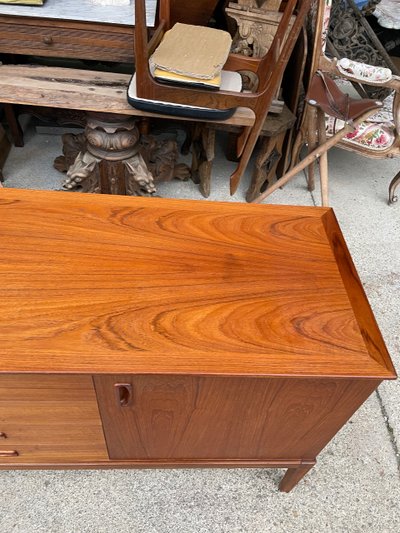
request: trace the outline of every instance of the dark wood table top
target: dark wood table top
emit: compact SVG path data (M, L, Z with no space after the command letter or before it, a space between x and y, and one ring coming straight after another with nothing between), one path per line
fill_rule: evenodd
M273 206L52 192L0 189L0 372L137 373L162 373L218 375L395 378L395 372L332 210L324 208Z

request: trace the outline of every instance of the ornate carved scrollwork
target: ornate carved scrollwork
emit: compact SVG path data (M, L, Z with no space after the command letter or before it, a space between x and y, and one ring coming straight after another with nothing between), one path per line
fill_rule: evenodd
M110 115L90 114L88 118L84 134L64 134L63 139L63 156L58 157L54 163L55 168L68 174L62 186L68 190L78 189L82 192L136 195L150 195L156 192L155 181L166 181L174 178L187 179L191 173L185 164L177 164L178 150L176 142L172 140L166 140L158 141L149 135L140 139L140 135L134 119L125 117L110 120Z
M237 3L230 3L225 10L228 15L236 21L237 25L237 32L233 40L232 48L232 52L242 54L248 56L261 57L265 55L269 49L271 45L278 27L282 14L278 12L280 3L273 0L258 3L254 2L245 2L242 0ZM293 23L294 17L293 16L291 24Z

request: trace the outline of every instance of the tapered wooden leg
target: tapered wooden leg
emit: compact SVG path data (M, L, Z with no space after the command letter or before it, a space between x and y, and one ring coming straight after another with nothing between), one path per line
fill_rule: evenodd
M317 145L317 136L316 134L318 125L317 124L317 112L315 107L307 105L307 120L308 142L308 151L309 155L316 147ZM308 190L312 192L315 188L315 163L313 160L309 165L307 171L307 176Z
M293 468L289 468L286 472L279 485L279 490L282 492L290 492L297 484L309 471L313 467L315 463L303 465Z
M320 176L321 190L321 200L324 207L329 205L328 198L328 159L327 150L321 154L319 161ZM326 131L325 114L322 109L318 108L317 114L318 118L318 127L319 145L322 146L326 143Z
M304 145L306 136L303 128L301 128L298 132L294 141L291 154L290 161L288 168L290 168L298 164L300 159L300 152L302 148Z

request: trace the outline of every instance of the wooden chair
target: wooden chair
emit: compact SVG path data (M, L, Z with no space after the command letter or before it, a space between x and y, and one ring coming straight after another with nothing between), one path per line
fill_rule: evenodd
M257 91L253 93L238 93L230 91L212 91L182 87L183 88L157 83L150 72L148 59L159 43L165 31L169 26L169 1L163 1L160 5L160 23L152 39L148 43L147 35L145 5L145 0L135 0L135 59L137 85L136 90L139 98L190 106L194 105L212 109L229 109L239 107L245 107L250 109L254 112L255 118L253 126L245 128L238 138L237 147L237 155L240 159L237 168L231 176L230 181L230 193L234 194L253 151L286 66L311 4L311 0L300 0L296 15L296 19L289 33L287 29L298 0L287 0L281 21L269 52L261 59L244 57L240 55L230 54L223 69L231 71L249 71L254 73L258 76L259 82Z
M311 77L305 110L293 151L292 158L293 167L279 180L258 197L254 202L260 202L289 181L304 168L308 167L308 190L314 190L314 163L319 158L322 205L328 205L328 167L327 152L331 147L336 146L374 158L392 157L400 154L400 79L392 75L391 71L380 66L372 66L347 58L329 60L324 53L329 26L332 0L319 0L318 10L315 25L315 40L311 63ZM362 94L369 94L360 88L360 84L394 92L391 117L392 125L392 134L387 134L388 141L385 147L381 141L386 140L382 128L382 103L372 99L351 99L342 93L331 78L345 80L355 84ZM392 181L389 191L389 203L395 200L394 190L400 182L400 172ZM302 162L295 164L299 157L300 150L304 144L308 145L308 155ZM342 107L339 113L335 112L335 102L342 101ZM329 105L329 92L333 95L333 105ZM319 84L319 98L314 92ZM352 0L348 0L352 5L352 9L357 9ZM348 47L353 40L347 39ZM362 139L363 132L368 133Z

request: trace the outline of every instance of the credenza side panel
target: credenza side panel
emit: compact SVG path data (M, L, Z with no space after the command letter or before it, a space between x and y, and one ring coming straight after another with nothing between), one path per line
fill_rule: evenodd
M215 460L242 459L313 459L376 387L378 383L366 380L332 379L309 379L181 376L159 375L107 375L93 376L110 459L115 460L146 460L211 459Z
M0 376L0 431L3 435L0 439L0 465L9 463L18 464L53 464L90 462L107 460L108 457L93 384L91 376L36 375L14 374ZM14 455L5 453L15 451Z

